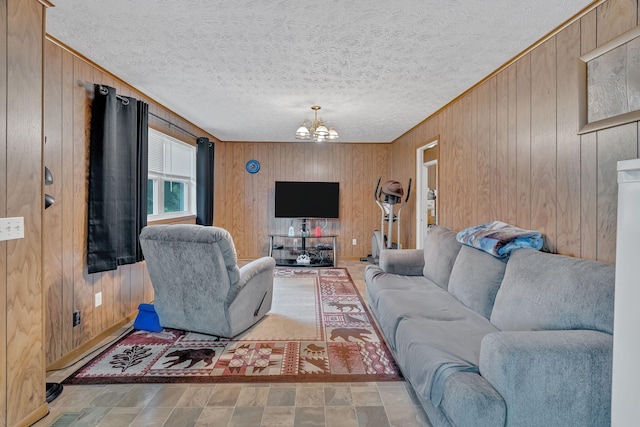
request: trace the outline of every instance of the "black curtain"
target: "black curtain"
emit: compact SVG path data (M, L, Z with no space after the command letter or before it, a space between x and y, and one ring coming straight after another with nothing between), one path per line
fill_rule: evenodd
M196 207L197 213L196 224L209 226L213 225L213 198L214 194L213 185L214 153L214 144L205 137L201 137L197 139L196 165Z
M142 101L137 101L137 174L137 197L136 218L137 222L136 227L136 262L144 261L144 257L142 251L139 241L139 235L142 230L147 224L148 170L148 104Z
M89 273L114 270L120 265L134 263L143 259L139 244L139 232L146 224L147 157L147 143L148 105L133 98L116 95L115 89L107 86L95 85L92 109L89 176L88 241L87 265Z

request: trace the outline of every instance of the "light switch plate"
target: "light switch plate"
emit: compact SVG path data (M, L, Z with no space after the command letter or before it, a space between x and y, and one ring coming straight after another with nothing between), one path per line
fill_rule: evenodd
M8 218L0 218L0 241L11 240L16 239L20 239L24 238L24 217L12 217Z

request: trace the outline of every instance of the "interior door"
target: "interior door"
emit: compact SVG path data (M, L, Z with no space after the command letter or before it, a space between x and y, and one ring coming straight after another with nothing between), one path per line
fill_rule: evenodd
M437 198L438 192L438 140L433 140L417 149L416 158L417 158L416 171L418 188L416 192L417 196L416 223L416 248L423 248L422 243L427 232L428 228L438 223L438 202Z

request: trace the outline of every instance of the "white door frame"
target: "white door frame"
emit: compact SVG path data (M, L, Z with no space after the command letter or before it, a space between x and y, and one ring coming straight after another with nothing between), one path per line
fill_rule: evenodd
M424 237L422 224L423 222L422 196L423 192L423 175L425 170L423 160L425 151L438 145L438 140L436 139L416 149L416 249L422 249ZM437 164L437 160L427 162L427 164ZM437 188L437 181L436 183L436 190Z

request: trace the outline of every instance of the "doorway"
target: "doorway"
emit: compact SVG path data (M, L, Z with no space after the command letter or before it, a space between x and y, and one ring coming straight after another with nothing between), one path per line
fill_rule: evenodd
M416 178L417 183L416 190L416 248L423 249L423 241L429 228L438 223L438 155L439 153L438 140L434 139L423 146L418 148L416 154Z

